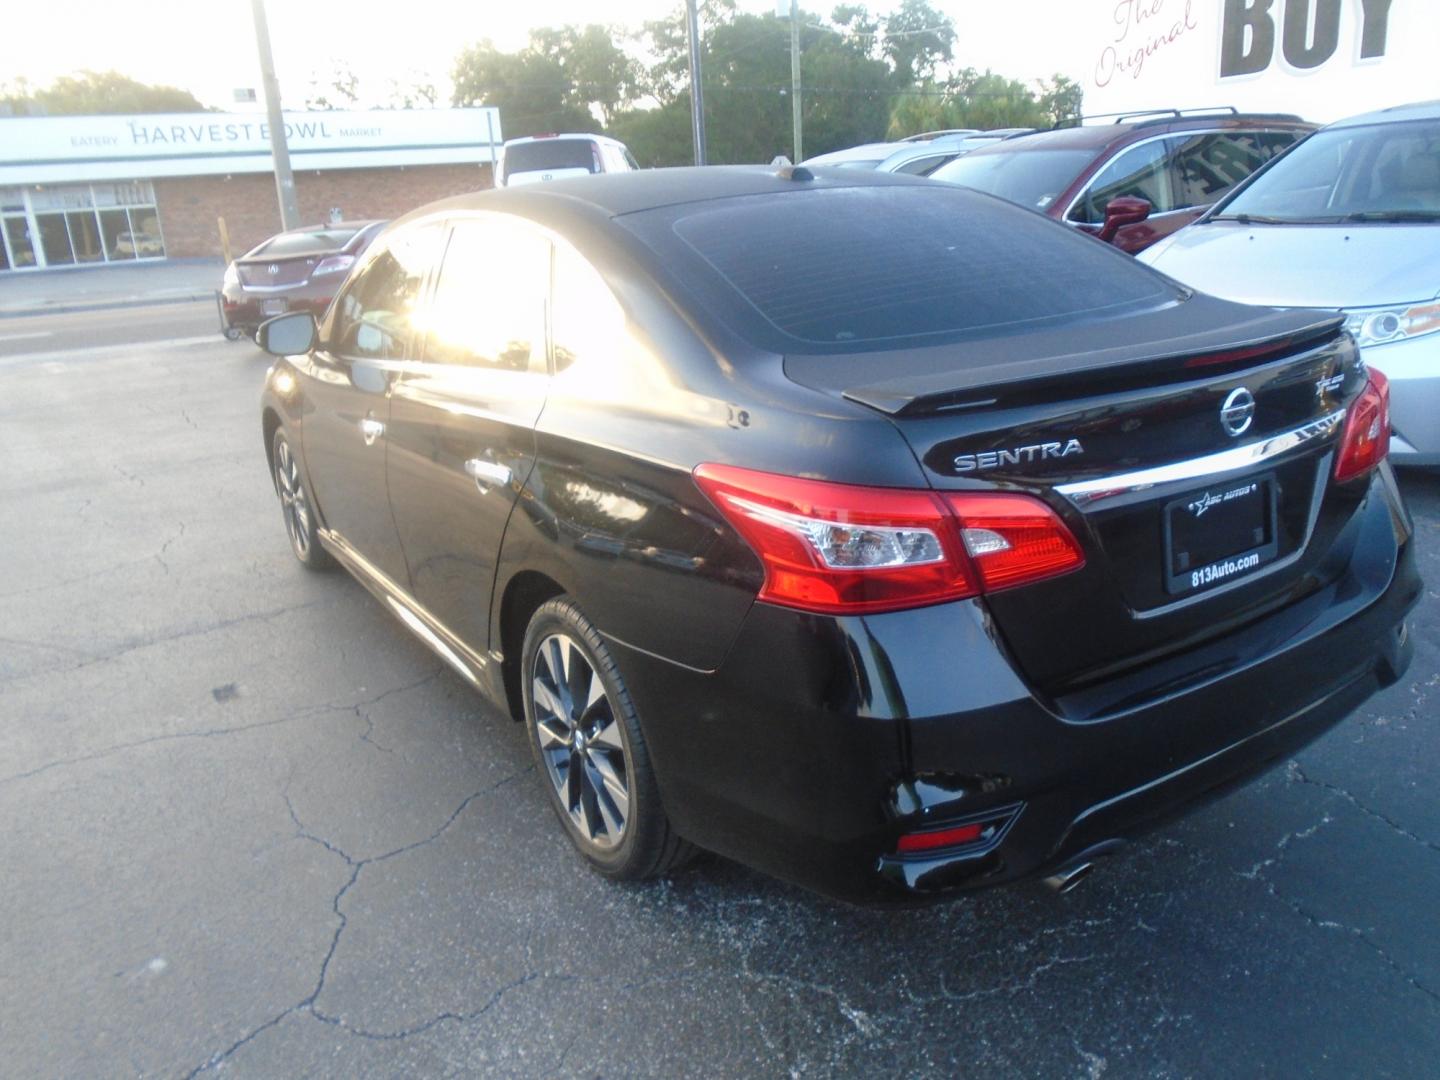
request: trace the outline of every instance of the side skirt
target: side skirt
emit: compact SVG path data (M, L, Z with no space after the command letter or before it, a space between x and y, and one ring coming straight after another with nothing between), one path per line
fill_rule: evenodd
M493 697L491 683L492 675L488 674L489 660L464 644L405 590L357 552L338 533L326 528L319 528L318 534L322 544L363 585L423 642L469 682L488 697Z

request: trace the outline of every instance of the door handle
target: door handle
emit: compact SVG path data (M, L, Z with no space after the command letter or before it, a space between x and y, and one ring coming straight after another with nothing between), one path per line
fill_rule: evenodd
M465 472L476 481L477 487L482 494L487 493L489 485L506 486L511 482L512 471L509 467L484 458L471 458L464 463Z
M360 421L359 425L365 445L370 447L383 435L385 428L384 423L371 417L366 417Z

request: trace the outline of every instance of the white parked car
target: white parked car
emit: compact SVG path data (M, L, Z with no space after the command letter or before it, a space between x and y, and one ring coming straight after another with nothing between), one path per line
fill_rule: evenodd
M1367 362L1387 376L1391 385L1392 455L1397 464L1440 465L1440 102L1392 108L1326 126L1260 171L1200 219L1137 256L1179 281L1213 295L1262 305L1338 309L1346 313Z
M507 140L502 147L496 169L496 187L515 186L589 174L632 171L640 168L624 143L606 136L583 134L548 134Z
M988 131L953 130L908 137L897 142L865 144L812 157L802 163L809 166L874 169L878 171L924 176L970 151L1033 131L1026 128Z

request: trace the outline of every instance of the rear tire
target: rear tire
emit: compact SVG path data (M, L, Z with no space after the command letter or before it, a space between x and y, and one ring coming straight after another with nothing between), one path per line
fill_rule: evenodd
M637 880L658 876L689 859L695 848L677 835L662 806L640 721L614 660L599 633L571 599L562 595L543 604L531 619L522 647L521 678L526 726L537 768L553 809L574 846L596 871L615 880Z
M312 501L309 497L299 465L283 429L277 428L272 440L272 460L275 485L280 500L286 531L296 558L307 569L317 571L329 569L334 565L333 557L321 545L318 533L318 524Z

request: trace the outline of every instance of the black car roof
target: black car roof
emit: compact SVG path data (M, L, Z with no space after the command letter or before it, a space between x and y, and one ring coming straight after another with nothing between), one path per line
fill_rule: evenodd
M758 165L662 168L568 178L514 188L498 188L459 196L421 208L425 216L447 210L508 210L527 215L547 209L583 206L607 216L618 216L666 207L741 196L867 186L913 186L931 183L923 178L858 170L801 167L794 170Z

